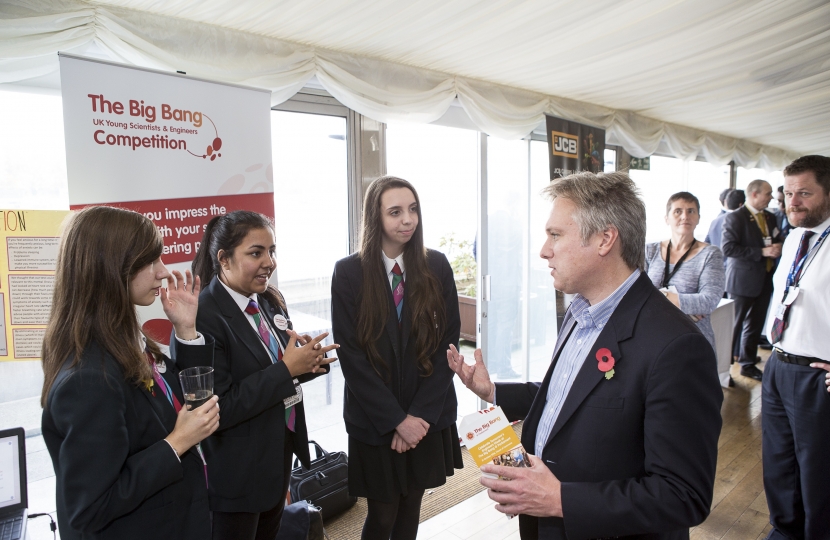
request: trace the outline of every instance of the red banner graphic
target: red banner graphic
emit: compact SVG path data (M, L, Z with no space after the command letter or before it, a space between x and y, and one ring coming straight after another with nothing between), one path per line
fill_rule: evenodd
M163 261L169 264L174 263L189 262L194 258L200 244L206 224L214 217L238 210L248 210L261 213L273 219L274 215L273 193L253 193L255 194L224 195L201 197L106 203L99 204L136 211L151 219L161 231L164 241ZM77 210L94 205L71 205L71 210Z

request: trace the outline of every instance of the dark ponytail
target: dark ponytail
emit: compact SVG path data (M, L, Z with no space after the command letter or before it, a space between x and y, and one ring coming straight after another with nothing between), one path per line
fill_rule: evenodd
M250 231L258 229L265 229L270 231L273 236L274 228L270 218L256 212L240 210L212 218L207 225L200 246L192 263L192 271L194 275L200 277L202 287L206 287L219 272L220 268L218 257L218 251L224 251L226 256L232 257L235 249L239 246ZM267 289L262 295L270 302L285 311L286 307L282 294L270 283Z

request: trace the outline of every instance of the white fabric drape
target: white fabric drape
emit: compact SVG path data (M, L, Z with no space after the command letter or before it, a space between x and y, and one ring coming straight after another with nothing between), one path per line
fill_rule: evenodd
M171 71L182 70L193 76L270 89L274 106L292 97L313 75L338 101L362 114L379 121L404 120L427 123L442 117L456 96L472 121L480 130L494 136L511 139L525 137L543 122L545 113L607 129L607 143L618 144L636 158L653 154L661 146L680 159L693 159L700 154L717 166L733 160L745 168L781 169L797 156L776 148L663 122L629 111L616 110L560 97L554 97L440 72L291 43L260 35L172 17L75 0L4 0L0 5L0 83L25 84L44 80L58 71L57 52L81 52L93 42L114 60L138 66Z

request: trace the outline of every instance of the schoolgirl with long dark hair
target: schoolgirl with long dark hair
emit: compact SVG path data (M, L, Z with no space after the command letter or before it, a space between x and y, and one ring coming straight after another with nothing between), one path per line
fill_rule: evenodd
M405 180L389 176L376 179L367 189L364 204L360 250L336 263L332 279L332 326L345 379L344 418L349 436L349 488L351 495L368 498L368 513L361 537L366 540L386 539L403 540L416 538L423 491L444 484L455 468L463 467L456 427L457 402L446 354L450 344L458 345L460 322L457 293L452 269L443 253L424 248L420 203L414 187Z
M281 293L268 282L276 266L274 229L268 218L255 212L237 211L210 219L193 265L193 271L206 285L199 297L198 327L215 339L214 389L223 413L222 427L203 446L211 476L209 491L213 522L213 539L244 540L273 540L278 532L287 492L293 452L308 469L310 460L301 383L327 372L327 364L336 359L323 356L338 345L321 346L327 332L313 338L294 334L286 305Z
M178 360L193 365L211 366L214 344L195 330L200 281L174 271L175 281L162 262L163 239L152 221L135 212L102 206L83 209L71 218L63 234L57 260L53 298L43 346L42 433L55 470L57 513L61 539L86 539L141 540L152 538L203 539L210 536L206 470L195 445L217 429L219 417L216 397L194 410L186 408L178 378L179 369L140 328L135 306L149 306L158 297L178 336Z

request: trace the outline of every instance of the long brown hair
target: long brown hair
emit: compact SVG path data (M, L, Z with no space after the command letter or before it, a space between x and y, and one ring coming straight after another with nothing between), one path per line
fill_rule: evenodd
M212 218L207 225L198 251L192 263L192 271L195 276L199 276L203 287L206 287L219 272L221 267L218 254L221 249L226 257L233 257L234 249L240 245L251 230L264 229L270 231L274 236L274 228L269 218L256 212L240 210ZM280 292L274 286L269 283L266 290L262 295L273 305L277 305L285 312L286 305Z
M95 206L81 210L69 218L62 236L57 262L52 304L42 350L44 377L41 405L46 407L48 393L68 357L73 356L72 366L77 365L84 349L93 339L116 360L123 370L125 379L138 384L152 377L151 367L137 344L143 332L139 325L136 309L130 298L130 283L135 274L160 257L163 250L162 238L156 226L147 218L135 212L104 206ZM155 343L147 338L148 349L154 354L160 353Z
M381 197L385 191L395 188L405 188L411 191L415 198L418 217L418 225L410 239L404 246L403 256L406 275L405 290L407 305L412 317L412 334L415 342L416 360L422 376L430 376L433 370L431 356L439 347L444 331L446 316L441 284L428 266L427 252L423 240L423 222L418 194L415 189L408 181L393 176L384 176L371 183L365 194L359 255L363 274L356 327L358 342L366 353L376 372L384 378L388 373L388 366L378 353L375 343L383 334L389 314L388 287L387 273L382 258L382 241L383 235Z

